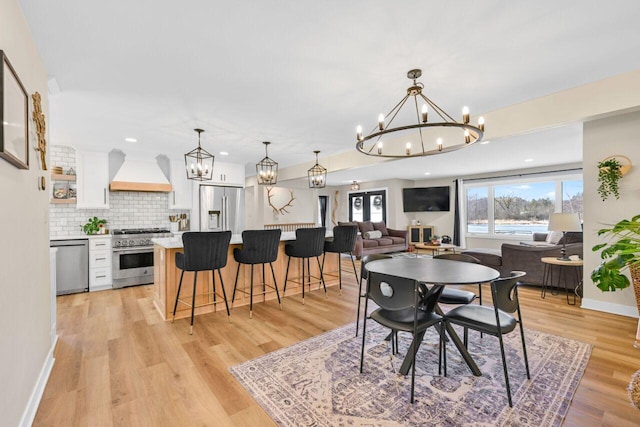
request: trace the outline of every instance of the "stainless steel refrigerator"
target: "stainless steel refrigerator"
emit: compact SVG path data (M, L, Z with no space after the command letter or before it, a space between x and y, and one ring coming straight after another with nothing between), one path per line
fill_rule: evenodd
M223 231L230 230L234 234L240 234L244 228L244 189L237 187L227 187L201 184L199 191L199 217L200 231Z

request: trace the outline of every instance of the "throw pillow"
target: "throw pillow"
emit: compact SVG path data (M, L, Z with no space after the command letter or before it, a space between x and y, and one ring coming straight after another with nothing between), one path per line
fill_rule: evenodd
M380 231L382 234L382 236L388 236L389 234L386 225L384 221L380 221L382 222L374 222L373 224L374 230Z
M383 237L381 231L375 230L373 231L368 231L364 233L363 234L363 238L366 239L375 239Z
M357 222L359 229L359 231L363 234L369 231L374 231L374 229L373 225L371 221L367 221L363 222Z
M553 245L558 244L563 235L564 234L560 231L549 231L546 238L546 243L555 244Z

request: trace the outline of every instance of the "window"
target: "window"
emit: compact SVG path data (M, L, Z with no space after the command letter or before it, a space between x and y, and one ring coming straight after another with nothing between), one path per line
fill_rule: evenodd
M583 183L580 174L549 176L549 173L540 175L510 180L486 180L476 183L465 183L466 199L467 234L494 236L516 235L517 236L530 235L535 232L546 232L550 213L556 212L573 212L582 214L582 203Z
M351 193L349 195L349 221L367 221L369 220L375 222L386 221L386 190L378 190L374 191Z

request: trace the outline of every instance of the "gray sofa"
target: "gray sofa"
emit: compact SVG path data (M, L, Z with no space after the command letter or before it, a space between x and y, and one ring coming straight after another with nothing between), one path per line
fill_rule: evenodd
M398 230L387 228L385 222L376 222L366 221L364 222L339 222L339 225L356 225L359 230L353 254L358 258L366 255L373 254L386 253L402 251L406 251L408 247L408 234L407 230ZM382 237L374 238L368 238L367 233L371 231L380 231Z
M524 271L528 274L523 278L523 283L542 286L544 271L544 265L540 259L544 257L558 257L561 253L563 238L566 243L566 255L578 255L582 258L583 252L582 232L575 233L567 233L556 245L546 246L529 246L522 244L513 244L503 243L500 250L484 249L472 249L464 250L463 253L471 255L479 259L482 264L500 271L502 277L508 276L511 271ZM547 233L534 233L534 242L544 242ZM574 288L578 283L568 283L570 288Z

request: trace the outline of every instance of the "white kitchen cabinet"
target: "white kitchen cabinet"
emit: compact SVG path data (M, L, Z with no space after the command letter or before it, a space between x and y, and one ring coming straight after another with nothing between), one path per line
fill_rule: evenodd
M211 183L217 184L239 186L244 187L245 181L244 165L240 164L229 163L221 162L216 160L214 163L212 180Z
M82 209L109 209L109 162L108 153L87 151L77 151L76 155L77 183L77 208Z
M111 236L100 236L89 238L89 292L98 291L112 288L112 261Z
M168 196L168 205L169 209L179 209L188 210L192 208L192 181L187 178L186 174L184 161L172 161L170 163L170 181L172 186L172 190Z

